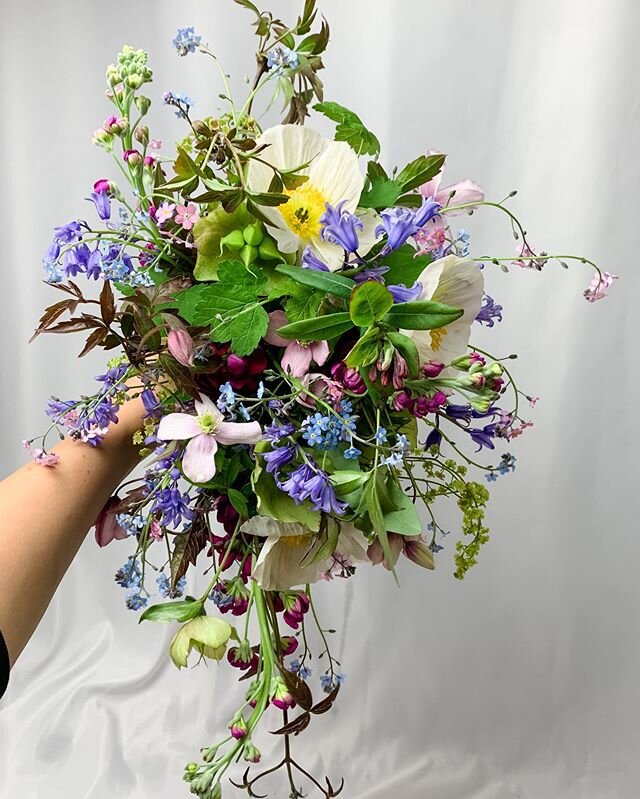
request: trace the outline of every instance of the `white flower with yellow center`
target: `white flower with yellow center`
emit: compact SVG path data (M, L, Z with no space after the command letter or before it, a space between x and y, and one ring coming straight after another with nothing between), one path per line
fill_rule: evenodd
M250 159L246 181L251 193L267 192L274 174L268 163L281 170L290 170L300 166L298 173L309 179L297 188L284 191L290 196L287 202L275 207L264 206L260 209L272 224L269 230L276 240L281 253L294 253L310 245L332 270L338 268L343 259L344 251L338 246L321 238L321 218L325 212L327 203L334 207L343 202L342 210L354 214L365 182L360 168L357 155L346 143L328 140L312 129L297 125L279 125L265 131L257 140L257 145L268 145L260 154L260 160ZM360 254L366 254L376 239L374 230L378 222L377 214L365 211L358 214L365 228L359 232Z
M302 524L280 522L269 517L257 516L244 523L241 528L243 532L266 537L252 575L265 591L284 591L296 586L317 582L331 564L331 558L313 562L315 556L323 543L318 535ZM368 561L367 551L368 543L366 537L350 523L342 521L340 532L336 546L336 551L354 561Z
M421 301L428 300L439 302L464 311L463 315L451 324L432 330L402 331L408 336L412 338L418 349L421 363L433 360L446 364L466 353L469 341L471 326L481 307L484 285L483 273L472 259L449 255L428 265L418 279L422 286L422 293L417 299Z

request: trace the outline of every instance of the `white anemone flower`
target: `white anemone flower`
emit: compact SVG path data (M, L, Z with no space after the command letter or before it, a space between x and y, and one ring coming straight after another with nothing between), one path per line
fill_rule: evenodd
M252 575L265 591L284 591L296 586L317 582L330 565L331 559L312 562L322 543L318 536L305 526L298 523L286 523L264 516L257 516L244 523L241 528L243 532L266 537ZM342 521L336 551L354 561L367 561L367 551L368 543L365 536L350 523Z
M463 315L455 321L443 327L431 330L402 331L412 338L418 349L421 364L431 360L438 361L446 365L456 358L466 354L469 342L471 326L480 310L484 291L484 274L472 259L450 255L433 262L427 266L418 279L423 285L421 294L417 299L421 301L430 300L446 304L454 308L463 310Z
M343 259L343 248L320 238L320 219L325 212L327 203L334 207L343 202L342 210L354 214L365 182L357 156L347 143L328 140L312 129L297 125L279 125L265 131L257 140L257 145L268 145L260 154L261 161L250 159L246 182L251 193L267 192L274 174L268 163L284 171L300 167L297 173L308 176L308 180L295 189L284 191L290 196L287 202L275 207L261 206L261 211L271 222L270 232L276 240L281 253L294 253L310 245L331 270L337 269ZM366 254L375 241L375 228L379 220L374 212L364 211L357 214L365 227L358 232L360 254Z

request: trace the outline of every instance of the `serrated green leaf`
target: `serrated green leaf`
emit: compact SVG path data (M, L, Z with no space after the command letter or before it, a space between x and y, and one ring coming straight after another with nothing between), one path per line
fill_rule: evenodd
M282 265L278 265L275 270L286 275L296 282L319 289L325 292L345 299L349 299L352 291L356 285L354 281L349 278L330 272L325 272L296 266Z
M279 328L278 333L285 338L303 341L313 341L330 340L344 334L353 328L353 323L348 312L340 312L321 316L314 319L305 320L289 324Z
M384 322L399 329L422 330L428 330L446 326L463 315L463 311L438 302L428 301L415 301L397 304L384 316Z
M352 110L333 102L325 102L314 105L314 109L337 123L335 135L336 141L345 141L359 155L366 155L377 156L380 151L380 144L376 136L366 128L358 116Z
M446 156L443 154L434 154L430 155L421 155L405 167L395 178L395 180L401 188L401 192L408 192L418 187L432 179L438 175L442 169Z
M239 356L245 356L251 354L256 348L267 331L269 320L268 315L262 306L254 302L253 304L245 305L231 315L229 315L218 321L212 321L210 335L212 340L218 342L230 342L232 351Z
M324 294L318 290L307 286L296 286L296 291L292 295L285 303L284 308L287 318L291 323L316 317L319 308L323 298Z
M354 324L360 327L368 327L382 318L393 305L394 301L392 294L387 288L377 281L367 281L355 287L351 294L349 308L349 312Z
M147 620L164 623L175 621L184 622L201 615L203 611L203 607L201 602L193 600L193 601L184 600L173 602L163 603L146 608L139 618L139 622Z
M206 299L207 292L210 286L206 284L195 285L177 294L175 298L179 315L190 324L197 324L194 320L196 306L202 301Z
M373 181L370 189L362 193L358 204L360 208L382 209L387 208L395 204L402 191L400 185L394 180L386 178L381 178Z

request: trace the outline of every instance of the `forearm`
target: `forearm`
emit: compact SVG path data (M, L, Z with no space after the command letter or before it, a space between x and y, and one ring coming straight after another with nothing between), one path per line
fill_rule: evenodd
M69 439L63 441L52 450L60 456L60 461L54 468L30 463L0 482L0 628L5 638L12 664L16 660L37 626L53 595L100 510L121 481L132 469L138 460L137 449L131 442L132 435L140 426L144 411L140 398L127 402L121 409L119 422L110 429L101 446L97 447Z

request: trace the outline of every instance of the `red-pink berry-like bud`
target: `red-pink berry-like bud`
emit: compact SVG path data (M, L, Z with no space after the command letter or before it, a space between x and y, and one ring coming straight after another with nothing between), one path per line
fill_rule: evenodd
M142 164L143 160L142 154L138 151L134 149L128 149L123 152L123 160L128 164L133 167L138 166Z
M232 375L239 375L243 374L246 370L247 366L245 359L233 353L228 356L226 365L228 372Z
M260 762L261 758L261 753L251 742L247 742L244 748L244 760L251 763L256 763Z
M93 189L95 193L104 192L111 193L113 190L113 184L109 180L105 179L99 179L93 183Z
M397 411L408 410L413 413L414 401L408 392L402 391L394 396L393 401L393 408Z
M332 377L346 388L354 393L361 394L366 393L366 385L357 369L351 367L347 367L345 363L341 361L332 366L331 371Z
M240 740L246 737L248 733L248 729L245 721L242 716L237 716L229 725L229 729L231 734L236 740Z
M445 367L445 365L438 361L431 360L421 366L421 371L424 376L428 378L435 378L439 376L442 371Z
M148 155L144 157L143 163L145 167L149 168L153 167L155 163L155 159L151 156Z
M408 367L407 362L403 356L398 352L396 351L393 362L393 386L397 391L403 387L405 378L408 376Z
M276 682L275 689L271 701L272 704L282 710L287 710L295 706L295 701L284 682L279 677Z
M172 356L182 365L188 367L192 366L194 361L195 348L194 343L192 338L186 330L178 329L172 329L168 335L168 349Z
M281 651L283 656L288 656L294 653L297 649L299 644L297 638L294 636L284 636L280 638L281 647Z

